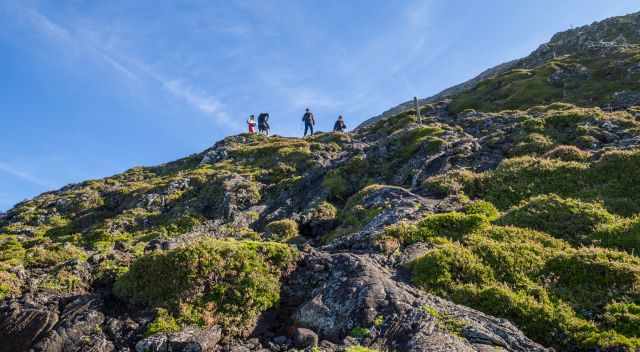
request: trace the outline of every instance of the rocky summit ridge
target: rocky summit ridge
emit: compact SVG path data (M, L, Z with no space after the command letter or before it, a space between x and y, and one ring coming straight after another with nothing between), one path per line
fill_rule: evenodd
M637 93L638 83L632 76L640 69L635 60L626 60L637 55L640 42L640 12L627 15L609 18L592 24L571 29L554 35L549 42L543 44L526 57L507 62L486 70L470 80L446 89L435 95L419 100L419 105L431 110L437 102L450 99L457 99L455 110L460 111L466 108L483 108L487 111L494 111L507 108L520 108L541 103L557 102L578 103L583 106L599 106L606 109L613 105L618 107L636 105L640 99ZM414 108L414 101L407 101L365 121L362 126L368 125L380 119L396 115Z
M159 166L134 168L118 175L71 185L22 202L0 217L0 352L11 351L351 351L638 351L640 347L640 151L640 25L637 13L562 32L527 58L503 65L462 88L423 104L421 125L412 109L404 108L363 125L352 133L319 133L307 139L242 134L225 138L203 152Z

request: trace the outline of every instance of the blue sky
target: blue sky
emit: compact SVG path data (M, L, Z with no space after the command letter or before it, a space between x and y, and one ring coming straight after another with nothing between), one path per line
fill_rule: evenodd
M0 210L9 208L16 202L73 182L112 175L134 166L159 164L203 150L225 136L243 131L247 114L270 111L274 133L300 136L302 111L307 105L316 113L321 131L329 129L338 114L343 114L350 127L416 95L425 97L465 80L494 65L528 54L557 31L640 10L638 1L565 0L509 1L409 1L363 0L286 1L254 0L196 1L122 0L100 1L78 0L0 0Z

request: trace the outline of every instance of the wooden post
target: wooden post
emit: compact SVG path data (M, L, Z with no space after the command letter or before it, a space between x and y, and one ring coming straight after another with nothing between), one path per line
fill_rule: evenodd
M422 124L422 121L418 99L417 97L414 97L414 104L416 112L416 114L418 121L419 124Z

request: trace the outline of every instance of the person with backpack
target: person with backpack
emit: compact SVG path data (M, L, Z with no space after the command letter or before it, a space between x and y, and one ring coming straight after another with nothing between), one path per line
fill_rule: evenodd
M302 120L303 121L305 125L304 136L306 137L308 131L310 131L310 135L313 135L314 131L313 128L315 124L314 114L310 112L309 108L305 108L305 114L303 115Z
M258 132L267 136L269 135L269 133L270 127L268 122L269 118L269 114L267 113L260 113L258 117Z
M255 133L255 129L256 123L254 115L250 115L249 119L247 120L248 130L250 134L254 134Z
M337 120L334 125L333 131L336 132L344 132L346 129L347 128L342 115L339 115L338 119Z

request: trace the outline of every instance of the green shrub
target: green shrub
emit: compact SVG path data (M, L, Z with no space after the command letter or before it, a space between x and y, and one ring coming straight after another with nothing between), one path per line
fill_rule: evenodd
M562 350L569 348L575 348L576 344L583 348L585 347L582 341L578 341L577 335L584 333L593 333L597 330L594 324L577 317L574 312L568 305L555 301L542 289L533 287L526 289L514 291L505 285L497 284L492 284L481 287L470 285L463 285L452 289L451 296L456 302L470 306L489 314L507 319L513 322L531 338L546 345L558 347Z
M351 336L357 338L362 338L369 337L371 334L369 330L369 329L362 327L355 327L351 330L350 335Z
M445 213L428 215L417 224L420 232L416 235L421 237L438 236L446 237L455 240L460 240L469 234L488 226L489 220L485 216L478 214L467 214L456 212Z
M294 220L288 219L281 220L275 221L266 225L266 231L269 239L282 242L285 242L297 236L299 232L298 225Z
M530 133L516 143L510 151L509 151L511 155L530 155L532 154L537 155L542 154L548 151L554 147L554 142L548 137L542 134L538 133Z
M384 234L382 237L398 239L400 243L405 244L409 244L425 240L421 234L419 229L417 225L402 221L393 225L387 226L384 230Z
M464 283L486 284L493 281L493 273L490 268L482 264L481 260L469 250L459 245L452 243L447 243L440 245L423 256L419 258L410 264L410 268L413 274L412 279L413 283L421 287L429 288L435 292L445 292L449 287Z
M0 300L4 300L5 298L18 296L21 292L21 287L22 283L20 279L13 273L8 272L0 269Z
M324 201L311 209L307 215L311 220L316 221L320 221L335 220L338 214L337 208L332 204L328 202Z
M339 226L331 232L322 237L323 241L327 243L336 238L359 231L379 214L384 210L385 205L381 205L375 204L367 206L365 200L370 194L384 187L392 187L373 184L365 187L349 198L343 208L338 215Z
M624 299L636 300L640 299L640 259L629 256L624 253L605 249L584 247L576 251L569 251L558 255L548 260L542 272L543 277L553 278L549 288L557 297L561 297L564 301L572 303L574 307L581 309L593 309L600 310L614 297L619 300Z
M353 345L355 346L350 346L345 349L345 352L378 352L377 350L361 346L357 345Z
M379 328L383 325L385 320L384 316L380 315L379 315L377 316L376 316L373 323L375 327Z
M466 247L473 251L484 263L492 268L498 280L513 286L527 285L537 277L551 256L569 248L561 241L556 240L547 234L513 227L502 227L494 226L483 232L476 233L468 237L465 241Z
M70 294L74 293L76 294L86 292L89 283L85 281L74 272L63 268L56 268L47 274L38 284L38 288L41 289L59 294Z
M146 337L159 333L166 333L177 332L181 330L180 326L174 317L170 315L166 309L158 308L155 313L155 319L146 327L145 336Z
M619 219L618 221L601 226L598 231L593 235L599 245L604 247L617 248L628 250L637 255L640 255L640 216L636 216L632 218Z
M500 209L506 209L536 195L554 193L564 198L573 198L588 201L601 201L606 209L613 213L626 216L640 213L640 183L635 181L640 178L640 151L612 151L604 153L601 158L591 163L567 162L559 160L524 157L505 160L493 171L462 179L464 191L469 195L480 197L493 203Z
M392 147L397 150L393 157L394 161L401 160L405 160L409 158L422 148L424 148L426 152L433 153L439 150L444 143L444 141L437 137L445 133L444 129L437 126L420 126L393 136L393 139L391 143Z
M371 183L368 174L370 167L369 162L364 155L356 155L347 162L339 167L328 172L325 176L323 182L323 186L329 190L329 199L344 202L351 196L368 184Z
M616 302L607 305L604 309L604 317L603 319L608 328L614 329L627 336L640 337L640 304Z
M497 209L492 203L482 200L476 200L464 206L464 213L468 215L478 215L483 217L490 221L494 221L500 216L500 212Z
M203 325L207 325L214 321L233 331L242 328L243 324L253 319L261 312L277 304L279 297L279 282L280 272L294 259L294 252L287 245L276 243L205 239L183 248L148 255L138 258L131 266L127 273L119 277L114 286L115 294L124 299L151 307L165 308L177 315L178 321Z
M458 241L453 243L435 234L422 238L434 247L409 265L414 285L495 316L511 320L529 336L544 344L563 350L570 348L584 349L625 347L630 348L640 347L640 340L634 331L637 320L635 305L617 306L621 302L636 304L640 299L640 259L627 253L592 247L575 248L565 241L542 232L511 226L493 226L485 224L462 236L450 236ZM401 224L387 229L386 235L421 240L415 235L424 231L419 225ZM604 221L618 221L609 214ZM459 217L460 213L454 213L453 217ZM567 200L559 199L562 205ZM423 220L432 219L432 214Z
M617 218L608 212L601 204L584 202L576 199L562 198L555 194L548 194L534 197L505 213L498 223L529 228L549 233L559 238L564 239L574 244L589 244L593 242L593 236L600 225L614 222Z
M458 195L466 193L471 195L480 193L480 186L478 174L476 174L468 170L455 170L457 171L448 172L444 174L430 177L423 182L422 186L427 192L432 193L437 196L443 197L453 195Z
M589 160L592 154L587 151L584 151L575 146L561 145L545 153L543 157L551 159L556 159L564 161L570 161L583 162Z
M349 195L351 191L351 186L346 178L342 174L340 169L336 169L328 172L323 181L323 186L328 189L330 198L344 201Z
M25 265L29 268L45 268L57 265L71 259L85 260L87 256L85 251L69 243L64 245L60 244L42 245L30 248L26 251L24 259Z
M22 263L25 256L25 250L20 242L14 237L8 237L0 243L0 262L6 262L11 265L16 265Z
M384 236L398 239L402 244L406 245L418 242L426 242L439 243L444 238L455 240L461 240L476 231L481 230L489 225L489 219L495 216L494 212L495 208L487 202L473 202L464 211L469 213L452 212L426 215L421 221L416 224L412 224L404 222L400 222L385 228Z

